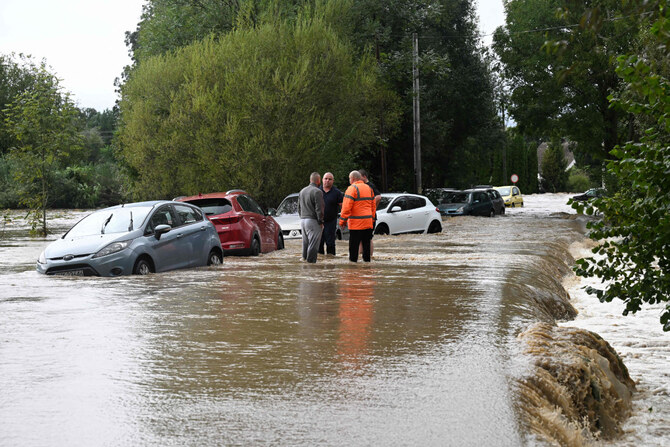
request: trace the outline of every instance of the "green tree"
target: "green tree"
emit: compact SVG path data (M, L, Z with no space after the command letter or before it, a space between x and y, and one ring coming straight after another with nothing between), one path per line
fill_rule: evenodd
M264 24L252 29L240 28L217 39L209 38L171 53L146 59L138 65L122 89L120 142L123 158L133 173L133 190L136 198L165 197L243 187L265 204L277 204L288 192L293 192L303 184L309 172L324 169L345 171L355 151L374 139L374 131L377 125L376 102L383 94L373 60L364 56L360 62L355 61L351 50L321 19L313 18L294 23Z
M620 89L621 81L615 72L616 56L635 48L638 44L636 37L638 28L635 20L625 20L621 0L597 0L586 2L582 0L511 0L505 3L506 25L498 29L494 37L494 48L504 65L504 78L513 86L511 114L523 134L537 139L566 138L575 143L577 162L582 165L602 164L614 147L623 142L629 122L627 114L609 106L608 95ZM599 22L599 29L595 32L572 33L580 24L590 20ZM600 13L584 16L585 10L595 11L594 6Z
M639 52L622 55L618 59L617 73L621 76L625 87L620 94L611 96L612 105L624 113L634 114L637 124L644 126L645 131L640 139L633 139L611 152L615 159L607 165L608 172L616 177L621 187L613 196L596 200L585 208L580 203L572 206L591 215L597 211L602 214L602 219L590 224L590 237L601 243L593 250L594 256L578 260L575 270L580 276L600 278L603 282L602 287L589 287L586 291L605 303L620 298L625 304L624 315L637 312L645 304L667 303L659 318L665 332L670 330L670 215L670 73L667 56L670 45L670 23L667 0L638 3L628 15L639 19L644 31L643 38L645 44Z
M348 37L361 52L371 48L377 56L384 82L400 96L402 108L400 130L396 135L387 136L389 180L388 188L392 190L414 190L413 148L412 33L418 33L420 60L421 142L424 186L439 187L445 186L466 187L476 183L488 182L492 174L495 154L501 151L505 140L502 124L496 112L491 75L479 38L475 11L472 0L392 0L381 2L374 0L359 0L351 3L350 9L342 6L341 13L332 19L341 34ZM381 166L381 152L372 147L368 153L374 166Z
M381 186L391 189L414 189L413 158L412 77L412 32L418 32L420 40L421 104L423 174L425 185L442 186L446 184L464 186L489 180L493 168L494 153L502 148L504 136L495 107L489 69L480 46L473 0L390 0L383 2L375 0L299 0L283 1L275 0L219 1L153 0L148 3L137 31L128 34L127 42L139 66L151 56L165 54L211 35L220 37L237 30L255 28L267 23L296 22L309 17L319 17L342 40L348 41L355 61L374 53L376 67L371 64L368 75L379 77L384 87L377 90L375 116L377 124L374 138L351 154L349 170L353 167L367 167L381 177Z
M549 144L542 160L541 169L541 183L545 191L556 193L557 192L565 191L568 179L567 166L567 162L564 156L563 146L560 142L554 141Z
M22 54L18 55L13 54L7 55L0 54L0 155L7 153L10 147L14 146L16 142L15 138L1 125L4 121L6 107L15 100L17 96L29 88L35 81L35 74L37 70L36 64L28 57Z
M69 94L63 93L57 78L47 71L44 62L39 67L33 66L34 83L15 98L4 111L7 132L15 139L16 145L10 149L10 157L20 165L20 169L13 172L15 178L22 188L21 203L30 209L33 219L33 230L47 235L46 210L51 199L50 194L54 181L54 176L57 169L67 163L71 156L81 148L81 138L78 131L78 120L79 112L70 99Z

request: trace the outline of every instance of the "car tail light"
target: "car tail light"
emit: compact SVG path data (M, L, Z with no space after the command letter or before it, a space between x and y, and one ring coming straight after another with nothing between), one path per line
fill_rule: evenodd
M211 219L213 220L211 221L216 225L226 225L233 224L239 222L240 218L240 216L231 216L233 217Z

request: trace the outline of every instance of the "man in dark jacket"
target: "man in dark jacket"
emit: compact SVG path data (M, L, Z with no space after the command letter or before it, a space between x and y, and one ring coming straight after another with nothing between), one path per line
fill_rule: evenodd
M319 173L313 172L310 176L310 184L301 190L299 194L298 207L298 213L301 219L302 245L302 258L310 263L316 263L318 250L323 228L324 216L324 204L323 193L319 188L321 178Z
M323 232L319 248L319 253L324 255L324 243L328 254L336 255L336 240L337 220L339 211L342 204L344 194L338 188L334 186L334 177L332 173L328 172L323 175L321 190L323 191L324 203L324 223Z

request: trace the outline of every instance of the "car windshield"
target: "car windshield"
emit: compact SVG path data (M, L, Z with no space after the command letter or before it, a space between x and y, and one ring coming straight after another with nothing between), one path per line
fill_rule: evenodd
M497 188L498 192L503 196L507 196L511 195L511 188L509 187L500 187L502 188Z
M276 216L289 215L294 215L298 214L298 196L291 197L285 198L279 206L276 212Z
M381 210L386 209L389 204L392 200L394 198L390 197L386 197L382 196L380 201L376 209L379 210Z
M152 209L152 207L126 207L120 208L102 210L92 213L80 221L68 231L67 237L80 237L93 235L129 232L140 227L147 215Z
M468 193L454 193L450 196L449 201L449 203L468 203L470 194Z
M210 198L206 199L202 199L190 200L186 202L199 207L209 216L223 214L231 211L232 207L231 203L225 198Z

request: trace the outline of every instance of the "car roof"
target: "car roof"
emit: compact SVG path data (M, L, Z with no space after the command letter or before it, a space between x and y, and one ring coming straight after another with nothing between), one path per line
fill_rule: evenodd
M141 207L151 207L155 206L159 204L168 203L172 203L172 201L164 200L156 200L152 201L137 202L129 203L125 203L105 208L99 210L112 209L120 208Z
M394 198L400 196L410 196L415 197L426 198L425 196L411 193L382 193L381 196L383 197Z
M188 201L201 199L214 198L228 198L232 196L239 196L237 195L248 194L243 190L232 190L225 192L217 192L194 195L192 196L181 196L174 199L176 201Z

